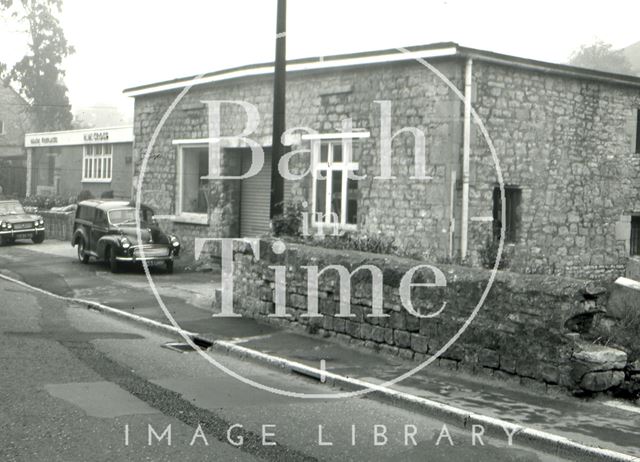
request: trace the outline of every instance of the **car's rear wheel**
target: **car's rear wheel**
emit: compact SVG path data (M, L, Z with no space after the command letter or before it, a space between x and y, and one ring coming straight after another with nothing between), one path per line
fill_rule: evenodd
M166 270L168 274L172 274L174 270L174 264L173 260L166 260L165 264L166 266Z
M43 231L42 233L38 233L33 236L32 238L32 242L36 244L41 244L45 239L45 234Z
M84 239L80 239L78 242L77 247L77 253L79 261L84 264L87 264L89 260L89 256L86 252L85 244Z
M119 265L117 259L116 250L114 247L110 247L108 251L109 261L110 271L113 273L117 273L119 269Z

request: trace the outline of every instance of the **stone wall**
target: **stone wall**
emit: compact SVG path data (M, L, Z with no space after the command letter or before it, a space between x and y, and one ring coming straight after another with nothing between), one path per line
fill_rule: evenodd
M38 214L42 216L45 222L45 231L47 239L54 239L71 242L75 212L63 212L39 211Z
M640 211L640 155L635 153L637 113L640 103L640 93L637 89L582 79L557 76L492 64L477 62L474 67L474 78L477 83L476 108L495 145L505 183L522 189L521 216L517 242L511 246L513 270L531 273L552 273L592 279L611 279L624 274L626 260L629 256L630 213ZM497 181L494 165L482 135L476 129L472 151L470 211L471 216L491 216L492 193ZM479 249L491 234L491 222L472 222L470 230L470 249Z
M26 157L26 152L24 148L24 134L32 128L32 117L30 111L29 104L23 99L12 89L8 86L0 83L0 121L4 122L4 131L0 131L0 158L5 157Z
M32 120L31 113L28 103L21 98L13 89L0 83L0 120L3 126L0 130L0 183L6 196L24 197L26 192L26 152L24 148L24 134L32 128Z
M309 332L332 337L389 354L422 361L439 351L463 325L478 303L490 277L490 271L464 267L437 265L447 278L447 287L412 289L413 306L423 314L434 313L447 301L444 311L437 317L418 319L402 307L398 289L400 279L411 268L424 262L358 252L348 252L291 244L281 256L273 253L270 240L260 243L260 261L255 261L249 245L236 244L234 260L234 309L238 313L272 323L304 328ZM540 275L521 275L499 271L490 292L474 320L454 344L440 356L439 363L455 369L460 368L490 372L493 376L578 388L587 374L604 371L598 367L624 368L626 354L618 352L614 362L603 367L596 359L586 361L582 356L591 358L577 331L585 330L584 321L603 309L602 302L585 281ZM350 303L352 318L339 317L339 279L335 271L328 271L319 278L319 311L323 317L307 318L303 316L307 311L307 277L303 265L317 265L320 269L334 264L343 265L351 271L358 266L369 264L382 268L384 279L384 318L371 317L371 277L367 271L358 271L352 279ZM274 311L274 270L268 267L274 265L286 266L286 310L291 318L269 317ZM427 270L414 277L414 282L433 282L433 274Z

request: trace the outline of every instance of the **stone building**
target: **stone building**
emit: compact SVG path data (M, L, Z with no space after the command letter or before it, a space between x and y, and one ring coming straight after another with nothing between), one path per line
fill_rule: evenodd
M436 261L464 259L478 265L503 232L512 270L530 273L551 273L590 278L609 278L624 273L629 258L640 253L640 78L530 60L462 47L452 42L403 49L289 61L287 70L286 139L291 146L291 170L303 178L285 182L285 201L303 204L313 226L344 228L357 233L392 235L406 252ZM157 210L161 220L193 249L193 238L256 236L269 232L271 171L272 65L260 64L128 89L124 93L135 98L134 181L139 177L144 154L149 151L142 185L142 199ZM244 101L256 106L260 119L246 136L265 148L265 164L258 174L242 179L205 179L219 160L223 176L245 174L253 162L248 142L239 136L249 123L247 108L228 101ZM221 101L219 140L211 131L216 100ZM391 142L390 172L384 173L386 149ZM422 141L426 151L425 166L416 157ZM222 145L220 158L210 153ZM348 178L350 170L364 179ZM290 129L307 126L312 132ZM503 177L504 195L499 186Z
M27 195L62 196L76 196L82 191L90 191L95 198L107 192L115 197L130 198L132 189L132 154L133 130L131 126L111 128L97 128L41 133L29 133L24 136L24 144L27 150Z
M23 142L25 133L32 128L32 114L30 105L11 87L0 84L0 183L5 195L23 197L25 193L26 163L26 153Z

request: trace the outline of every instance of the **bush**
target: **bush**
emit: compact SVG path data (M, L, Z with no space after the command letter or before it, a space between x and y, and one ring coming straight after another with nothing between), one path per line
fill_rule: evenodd
M77 198L77 202L81 202L87 200L93 199L94 197L90 190L83 190L78 194Z
M398 255L399 249L393 237L384 235L380 233L371 235L359 235L355 233L346 233L339 236L327 236L320 240L314 240L313 245L334 249L354 250L371 253Z
M632 362L640 359L640 312L634 309L630 309L621 314L620 319L616 319L600 316L597 320L595 327L588 335L585 335L585 339L597 344L620 349L624 351L628 354L628 362Z
M64 207L76 203L76 196L40 196L39 195L26 197L20 201L24 207L35 208L41 210L48 210L54 207Z
M495 262L498 254L499 242L491 238L488 238L483 248L481 248L479 252L481 263L484 268L492 269L495 265ZM505 245L502 253L498 269L505 269L509 267L510 263L510 259Z
M290 202L284 205L282 214L273 217L272 222L272 231L274 235L278 237L282 236L299 237L301 234L302 218L302 214L304 210L301 204L296 202L296 203Z

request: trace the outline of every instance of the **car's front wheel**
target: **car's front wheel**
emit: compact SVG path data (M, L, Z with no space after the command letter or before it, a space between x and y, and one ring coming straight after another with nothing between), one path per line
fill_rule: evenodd
M78 242L77 247L77 253L79 261L84 264L87 264L89 260L89 256L86 252L85 244L84 239L80 239Z
M41 244L45 239L45 234L43 231L42 233L38 233L33 236L32 238L32 242L36 244Z
M108 253L109 257L109 261L110 271L113 273L117 273L119 269L119 265L117 259L116 249L114 247L110 247Z

